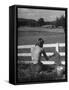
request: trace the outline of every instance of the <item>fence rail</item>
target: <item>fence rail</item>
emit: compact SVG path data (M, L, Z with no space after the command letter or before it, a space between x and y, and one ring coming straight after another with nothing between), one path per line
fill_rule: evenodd
M52 44L44 44L43 47L58 47L59 44L59 47L65 47L65 43L54 43ZM18 45L18 49L29 48L31 48L35 46L36 45Z
M18 53L18 56L31 56L31 53ZM64 52L60 52L59 55L61 56L65 56L65 53ZM49 53L51 52L47 53L46 52L47 56L51 56L55 53ZM43 56L43 55L42 54L42 56Z
M46 65L47 63L47 65L51 65L55 64L55 61L41 61L42 63ZM17 63L22 63L29 64L33 62L31 61L20 61ZM65 61L61 61L61 64L64 65L65 65Z

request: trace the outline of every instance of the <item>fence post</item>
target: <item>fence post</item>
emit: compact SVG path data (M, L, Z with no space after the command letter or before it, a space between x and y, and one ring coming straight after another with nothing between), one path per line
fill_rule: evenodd
M59 54L59 43L56 43L56 50Z

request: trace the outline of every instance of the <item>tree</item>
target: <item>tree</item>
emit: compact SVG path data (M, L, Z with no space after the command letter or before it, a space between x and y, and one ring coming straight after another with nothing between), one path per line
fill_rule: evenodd
M63 27L64 29L65 27L65 18L66 17L62 16L60 18L60 23Z
M38 21L38 22L40 25L41 26L45 23L43 18L40 18Z
M55 26L58 27L60 25L59 18L57 17L55 22Z
M61 26L63 27L65 33L65 17L63 16L59 17L61 18L56 18L55 25L56 27Z

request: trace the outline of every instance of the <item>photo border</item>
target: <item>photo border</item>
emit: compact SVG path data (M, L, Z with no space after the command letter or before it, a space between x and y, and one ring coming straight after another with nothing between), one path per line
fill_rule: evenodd
M62 7L64 8L58 7L50 7L40 6L36 6L22 5L14 5L15 7L15 61L16 59L15 64L15 79L16 77L15 82L17 85L26 84L35 84L46 83L50 83L63 82L67 82L67 77L68 79L67 75L68 71L67 73L67 8ZM34 81L30 82L32 81L28 82L18 82L17 79L18 76L17 75L18 63L17 65L18 55L17 57L18 51L17 47L18 45L18 30L17 32L18 26L17 28L18 24L17 26L18 14L18 8L22 8L35 9L48 10L56 10L65 11L65 30L66 28L65 35L65 64L66 62L65 67L65 78L63 81L62 79L58 80L53 80L43 81L39 82L41 81L36 82L38 81L32 82Z

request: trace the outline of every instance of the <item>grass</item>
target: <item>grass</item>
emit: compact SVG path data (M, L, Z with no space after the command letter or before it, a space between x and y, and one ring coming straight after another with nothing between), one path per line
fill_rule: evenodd
M41 81L54 80L65 79L64 75L64 71L61 72L60 75L58 75L56 69L54 69L54 66L47 65L46 67L46 65L44 66L43 67L41 72L40 72L37 70L36 72L35 67L37 68L38 66L37 67L35 66L36 67L29 65L31 64L19 64L18 67L19 67L18 70L18 81L21 82L35 81Z
M35 44L38 39L39 37L40 39L40 37L44 39L45 43L45 44L50 43L57 43L55 42L64 43L65 41L65 36L64 32L54 32L46 30L47 31L41 31L40 28L36 27L38 28L34 28L34 31L33 28L29 28L33 30L29 31L28 32L28 28L27 26L23 32L24 27L23 29L22 27L22 31L19 31L18 29L18 45L26 45ZM46 28L41 28L42 30ZM39 28L39 32L38 30ZM37 30L36 31L36 29L37 29Z

